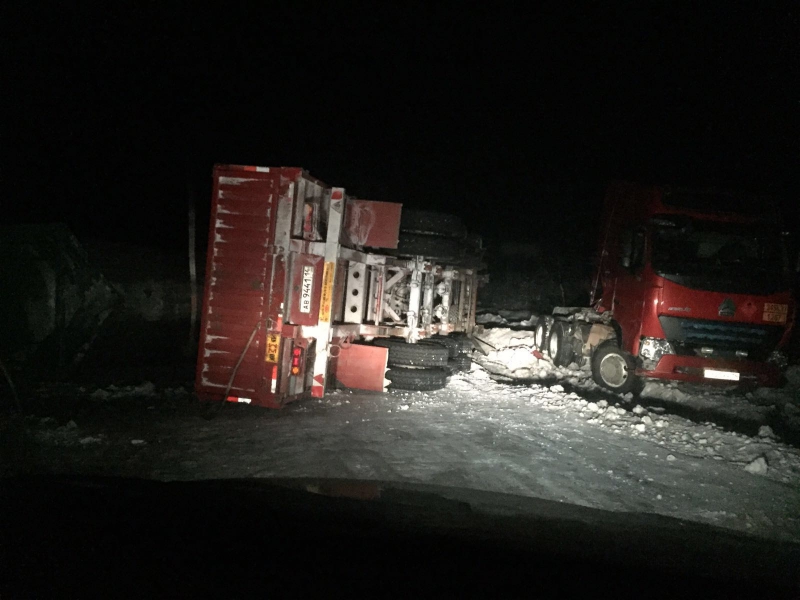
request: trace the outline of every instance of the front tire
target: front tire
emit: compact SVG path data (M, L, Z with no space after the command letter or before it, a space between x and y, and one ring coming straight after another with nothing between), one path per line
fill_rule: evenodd
M633 357L619 348L614 341L609 341L602 344L594 351L591 362L592 375L595 382L606 389L622 394L639 390L640 380L635 374L636 366Z

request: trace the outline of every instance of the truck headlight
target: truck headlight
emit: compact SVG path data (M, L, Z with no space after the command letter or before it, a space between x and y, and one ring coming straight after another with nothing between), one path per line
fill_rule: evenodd
M675 354L674 349L668 341L664 339L647 337L641 339L639 354L643 359L657 361L664 355L669 354Z

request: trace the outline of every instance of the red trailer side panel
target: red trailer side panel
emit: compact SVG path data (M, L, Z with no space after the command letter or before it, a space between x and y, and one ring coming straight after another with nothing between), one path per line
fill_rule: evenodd
M271 246L275 236L275 218L279 197L286 187L287 171L300 173L298 169L277 169L216 165L213 174L212 213L209 234L209 245L196 377L196 390L201 397L221 400L227 387L231 385L229 395L250 401L254 399L265 389L265 346L268 321L266 293L273 274L275 258Z
M294 316L299 324L314 324L318 314L322 259L314 255L290 253L293 217L309 202L320 199L327 186L309 177L302 169L215 165L209 245L196 377L196 389L199 397L208 400L222 400L229 385L228 399L277 408L302 391L302 385L290 385L292 353L293 346L307 347L305 340L291 340L297 329L286 325ZM303 300L303 284L311 287Z
M212 210L196 379L197 393L209 399L221 399L230 382L230 395L252 399L262 386L265 334L265 283L272 271L272 258L267 251L273 236L275 203L280 182L278 174L271 170L247 171L240 167L216 165L213 174ZM238 362L235 378L230 381Z

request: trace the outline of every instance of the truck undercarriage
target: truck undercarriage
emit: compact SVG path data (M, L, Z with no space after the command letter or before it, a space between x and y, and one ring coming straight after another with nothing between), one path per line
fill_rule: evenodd
M382 391L387 385L417 389L444 385L448 373L465 363L447 335L470 333L474 329L481 241L469 237L457 217L424 211L403 211L401 204L358 199L348 196L343 188L331 188L299 169L219 165L215 166L211 225L196 385L199 397L210 400L229 400L278 407L307 393L320 398L327 387L335 385ZM378 338L396 338L391 345L371 343ZM409 365L406 354L417 357Z

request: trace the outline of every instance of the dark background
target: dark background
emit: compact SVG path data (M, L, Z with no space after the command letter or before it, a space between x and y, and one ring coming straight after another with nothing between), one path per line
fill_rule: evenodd
M798 30L797 4L694 6L633 3L627 7L602 3L543 9L532 3L495 3L478 10L464 10L466 3L339 6L298 2L215 5L212 11L194 3L137 3L122 10L116 3L81 10L69 5L32 2L2 9L3 45L3 212L8 222L65 220L78 235L144 243L179 252L185 248L188 198L197 203L201 227L206 227L212 163L302 166L319 178L359 196L455 212L490 240L536 241L544 237L586 233L592 243L604 185L612 178L744 188L778 196L795 219L800 149L797 84Z

